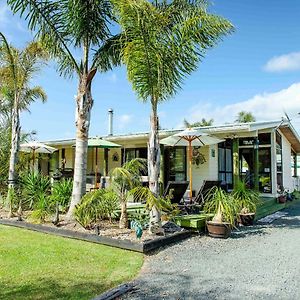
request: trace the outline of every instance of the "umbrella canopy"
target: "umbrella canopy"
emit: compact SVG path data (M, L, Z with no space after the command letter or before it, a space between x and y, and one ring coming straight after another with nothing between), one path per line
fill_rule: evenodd
M91 147L104 148L120 148L121 146L121 145L111 142L101 138L91 138L89 139L88 140L88 147L93 148Z
M193 181L192 176L192 146L201 146L217 144L224 141L218 138L208 135L208 134L194 128L188 128L183 131L177 133L160 141L161 144L172 146L188 146L189 168L190 189L189 194L190 198L192 198L192 185Z
M47 154L55 152L57 149L42 143L35 141L31 141L33 142L24 143L20 145L20 151L25 152L46 153L48 153Z

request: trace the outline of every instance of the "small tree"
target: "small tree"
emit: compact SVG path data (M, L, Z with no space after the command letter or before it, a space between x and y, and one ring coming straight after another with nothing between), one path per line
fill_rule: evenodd
M255 122L256 120L256 119L251 112L244 111L240 111L237 116L237 117L235 121L237 123L246 123Z
M125 163L122 167L120 167L113 169L110 175L111 184L114 191L118 194L121 206L121 214L119 224L119 228L127 228L128 226L127 202L130 195L131 195L130 191L137 187L141 185L141 172L146 170L147 166L146 165L146 161L142 159L137 158Z

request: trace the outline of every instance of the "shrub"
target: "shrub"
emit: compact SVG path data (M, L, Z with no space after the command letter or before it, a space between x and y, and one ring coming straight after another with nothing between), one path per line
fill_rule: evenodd
M22 193L23 198L24 196L24 204L26 208L30 209L34 207L36 203L40 201L40 194L49 195L50 191L51 185L49 177L43 175L38 173L29 172L21 175L20 180L20 186Z
M44 223L46 219L51 213L53 209L53 208L52 204L50 200L50 196L45 194L46 193L38 193L36 196L34 204L34 208L30 216L30 218L33 222L40 223Z
M102 219L107 219L111 220L114 215L114 211L118 208L119 204L119 200L117 194L111 190L101 189L94 191L90 192L83 196L80 203L76 207L74 213L76 221L80 224L85 228L88 229L92 228L94 224L98 221Z
M53 206L55 207L57 202L59 204L60 210L60 211L65 212L68 208L70 203L70 199L72 194L72 180L63 178L63 179L59 181L54 183L52 187L51 198L51 202L53 202Z
M241 213L250 213L248 212L254 213L256 212L256 208L259 201L259 193L253 190L247 188L245 183L244 181L240 181L239 183L238 181L237 187L233 190L232 195L232 196L237 203L238 209Z
M222 222L227 222L234 226L236 220L239 208L235 200L232 195L228 194L223 190L221 188L213 187L207 194L205 198L205 203L203 209L204 213L213 213L214 215L213 221L221 223Z

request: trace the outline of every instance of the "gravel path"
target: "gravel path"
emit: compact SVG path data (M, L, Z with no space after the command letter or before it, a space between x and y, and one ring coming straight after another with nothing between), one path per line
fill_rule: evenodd
M228 240L215 239L204 236L197 236L168 248L147 258L140 274L136 281L137 285L137 290L128 294L121 299L150 299L250 299L300 299L300 205L299 203L286 210L288 215L270 224L263 224L237 230Z

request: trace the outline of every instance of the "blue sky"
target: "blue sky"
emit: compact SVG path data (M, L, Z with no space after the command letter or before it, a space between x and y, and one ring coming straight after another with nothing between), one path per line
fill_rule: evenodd
M234 25L236 29L235 33L228 37L215 48L209 51L197 71L187 78L183 87L174 98L159 106L160 120L162 128L179 128L184 117L193 122L199 120L203 117L214 119L216 124L233 121L238 111L245 110L251 111L260 120L279 119L286 110L293 117L295 128L300 128L300 120L294 117L300 109L300 1L294 0L281 1L277 0L215 0L210 10L229 19ZM114 108L114 134L148 131L149 125L149 105L139 102L126 78L126 69L122 67L104 74L98 74L93 85L94 104L91 123L90 135L105 135L107 131L107 109ZM52 63L35 78L33 83L43 86L48 96L48 102L44 104L37 103L30 106L31 113L22 113L22 130L37 130L38 134L37 138L41 140L72 138L75 134L74 116L75 106L74 96L77 89L76 79L70 80L59 77ZM0 29L12 44L21 47L33 37L26 29L26 24L17 16L12 16L4 0L0 0Z

